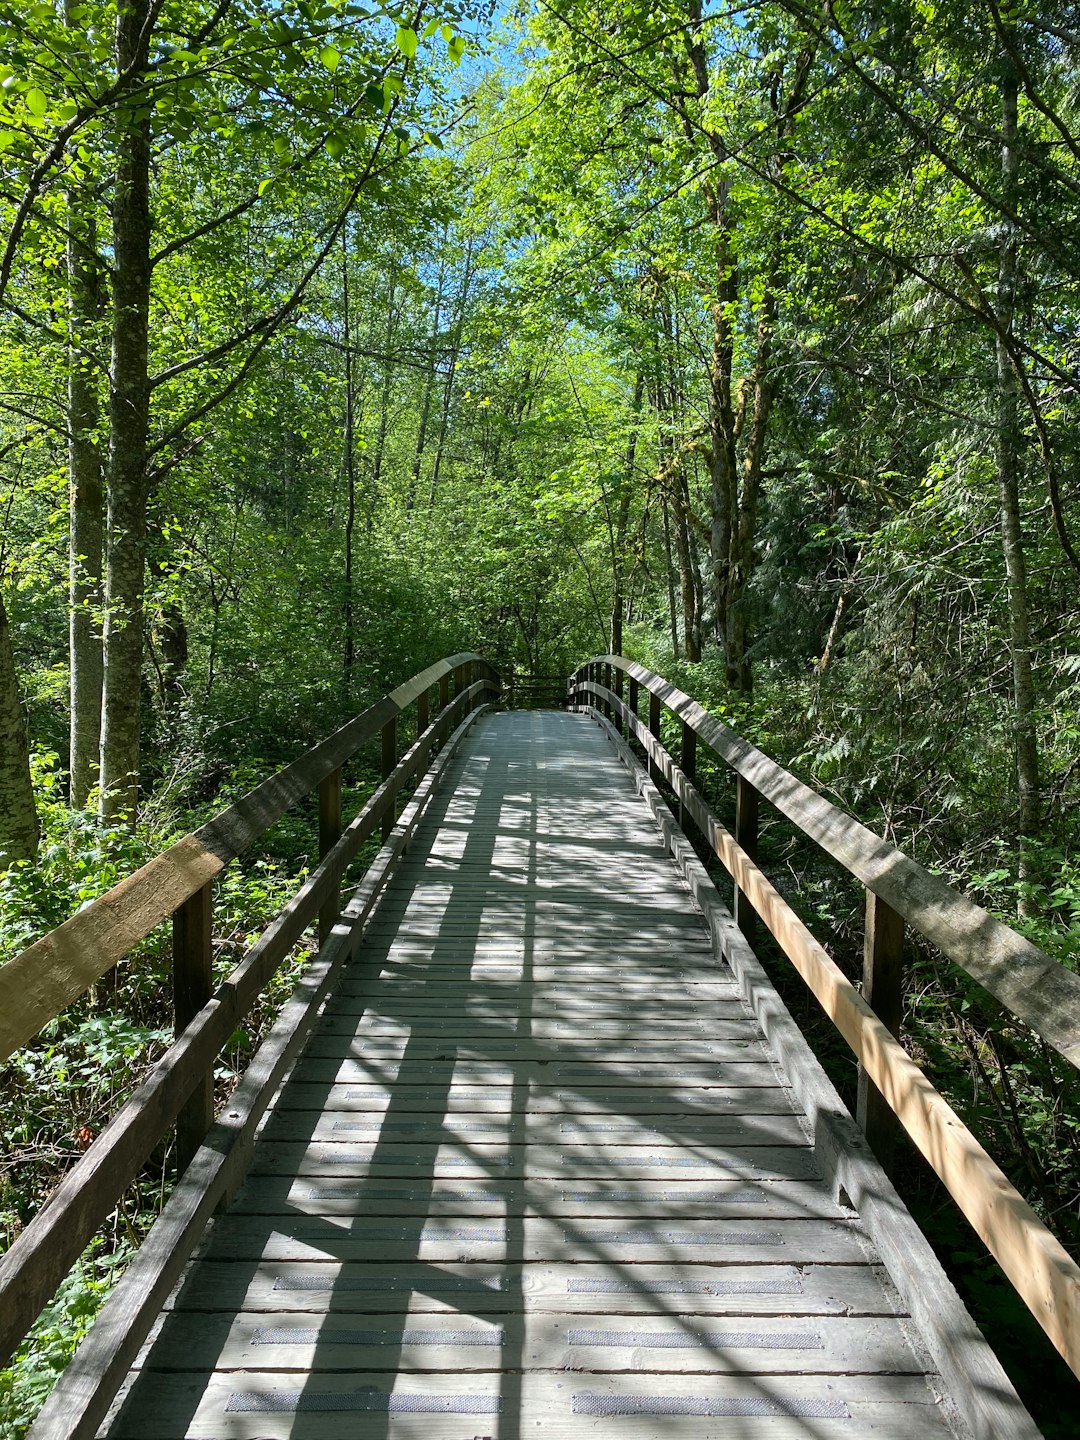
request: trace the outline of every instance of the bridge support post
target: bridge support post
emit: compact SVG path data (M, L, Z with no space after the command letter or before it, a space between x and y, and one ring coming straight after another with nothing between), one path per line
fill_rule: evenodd
M639 718L639 683L637 679L631 676L628 680L628 689L627 704L633 718ZM632 724L627 725L627 739L632 748L636 743L640 747L633 730Z
M319 826L319 852L320 860L325 857L341 837L342 829L342 769L338 767L321 781L318 788ZM340 885L337 885L320 911L318 925L318 936L320 947L331 933L340 911Z
M445 709L449 702L449 674L443 674L439 680L439 686L438 711Z
M174 1033L179 1036L213 995L212 883L207 883L175 910L172 918ZM177 1176L182 1176L202 1143L214 1120L213 1065L198 1081L176 1119Z
M659 741L661 737L661 703L659 697L649 692L649 717L648 726L650 734ZM649 767L650 777L655 785L659 786L663 778L659 765L650 756Z
M386 722L381 731L382 745L382 757L381 770L383 782L389 778L396 766L398 757L397 728L397 716ZM388 838L393 829L396 819L396 795L390 802L382 822L381 834L384 841Z
M697 772L696 768L697 740L696 731L685 721L681 721L681 730L680 767L690 784L696 784ZM688 828L691 817L684 803L680 800L678 818L679 824L684 833L688 833Z
M416 736L419 740L429 725L429 690L423 690L417 699Z
M624 674L620 668L612 666L614 693L621 702L624 694ZM616 708L613 721L620 734L629 735L629 726L624 721Z
M862 995L893 1036L899 1037L903 1004L903 960L904 922L902 916L871 891L866 891ZM857 1121L881 1165L889 1173L892 1168L898 1131L898 1122L891 1108L860 1065L858 1070Z
M756 861L758 846L759 802L758 790L740 774L737 778L735 834L736 843L744 850L751 860ZM734 895L734 919L749 944L753 947L756 937L757 916L747 897L736 884Z

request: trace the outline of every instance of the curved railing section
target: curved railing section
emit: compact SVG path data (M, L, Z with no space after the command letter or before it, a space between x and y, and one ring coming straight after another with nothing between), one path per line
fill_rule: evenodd
M910 925L1074 1066L1080 1066L1080 978L803 783L663 678L622 656L597 656L575 671L568 686L570 708L588 711L643 748L653 781L662 780L677 799L680 825L692 820L734 881L736 926L751 942L758 917L766 925L860 1061L858 1120L871 1144L887 1163L894 1115L932 1167L1074 1373L1080 1375L1080 1269L900 1044L903 928ZM759 805L768 802L860 881L867 891L863 989L851 983L756 864ZM737 788L735 834L722 827L695 785L698 745L705 744L735 773ZM663 710L680 721L680 754L676 761L662 741Z
M176 1125L180 1186L131 1267L153 1277L143 1284L138 1303L163 1300L214 1207L242 1172L243 1149L306 1033L306 1026L355 944L355 940L432 792L438 770L480 708L500 693L499 674L480 655L463 653L441 660L410 679L193 833L183 838L0 969L0 1061L18 1049L165 920L172 919L176 1040L143 1083L101 1132L0 1261L0 1366L5 1364L60 1283L163 1137ZM235 969L215 990L212 979L213 882L226 866L312 791L318 792L320 862ZM254 1057L221 1119L214 1125L213 1069L216 1058L279 967L311 924L318 923L320 950L274 1030ZM342 818L342 765L381 736L383 782L346 827ZM340 907L343 876L364 842L378 831L385 843L344 910ZM137 1328L125 1314L115 1353L96 1363L123 1378ZM98 1323L72 1363L87 1365L108 1339ZM415 740L401 753L401 717L415 707ZM414 778L419 783L399 817L400 792Z

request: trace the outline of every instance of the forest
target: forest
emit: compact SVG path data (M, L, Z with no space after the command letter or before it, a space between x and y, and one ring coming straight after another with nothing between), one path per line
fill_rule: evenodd
M1080 27L1062 0L834 0L822 7L795 0L523 0L382 5L361 0L3 0L0 11L0 962L10 958L136 866L425 664L453 651L479 651L505 675L562 675L594 654L625 653L667 676L832 799L1076 969L1080 932ZM9 1243L164 1043L166 939L3 1068L0 1246ZM989 1039L984 1001L920 957L910 1005L920 1062L994 1137L997 1157L1074 1252L1080 1239L1080 1124L1074 1074L1023 1035ZM20 1435L167 1189L166 1155L73 1276L0 1389L0 1434ZM311 834L298 822L224 883L231 930L217 937L223 966L265 922L311 859ZM810 923L856 954L853 900L777 835L774 847ZM971 1262L971 1291L1027 1341L988 1272Z

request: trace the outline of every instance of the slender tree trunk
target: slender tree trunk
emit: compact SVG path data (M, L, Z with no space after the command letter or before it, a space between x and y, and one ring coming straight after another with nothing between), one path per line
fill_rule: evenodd
M1017 378L1007 342L1014 325L1018 258L1015 227L1003 221L1004 230L999 259L996 353L997 389L997 428L996 447L1001 529L1006 576L1013 694L1013 721L1018 789L1019 877L1022 885L1034 879L1029 842L1038 835L1040 824L1040 788L1025 551L1022 536L1019 476L1020 434ZM1017 142L1017 80L1012 65L1007 63L1002 83L1002 188L1005 205L1012 211L1017 198L1019 157ZM1022 917L1034 908L1030 899L1021 893L1018 909Z
M28 742L11 644L9 626L2 595L0 595L0 872L16 861L34 859L39 841L39 826L30 774Z
M372 478L372 505L378 504L378 495L385 455L385 447L389 424L389 412L393 388L394 370L391 355L396 328L397 270L394 263L388 299L386 325L384 341L383 383L381 389L379 422L373 459Z
M627 444L623 482L619 492L613 540L612 571L613 578L611 622L611 654L622 654L624 614L626 605L625 588L625 549L629 520L639 429L639 419L644 390L644 372L640 367L636 373L632 405L633 427Z
M408 513L413 510L417 496L433 401L436 378L438 349L444 297L446 270L445 260L441 259L439 268L434 310L432 320L429 365L424 383L414 456L406 506ZM443 230L443 244L445 248L447 232Z
M725 602L725 664L728 684L738 692L750 694L752 687L752 671L747 655L749 639L748 590L756 564L755 548L765 446L774 393L774 379L771 364L772 337L776 314L775 291L770 279L761 303L758 321L751 417L744 444L741 491L732 527Z
M104 279L97 252L97 235L93 214L83 197L69 191L67 265L71 344L68 359L69 585L70 744L69 748L70 804L82 809L97 778L102 710L103 657L101 628L103 540L103 469L98 437L101 420L97 380L83 352L94 344L94 327L102 319L104 308Z
M150 114L135 97L121 109L113 218L113 330L110 395L110 437L107 476L108 510L104 674L100 780L102 817L125 814L133 825L138 797L140 711L148 485L147 448L150 395L148 379L148 335L151 221L149 204ZM118 8L116 28L117 68L121 71L145 67L149 32L149 0L128 0Z
M351 700L355 659L353 572L353 552L356 512L353 365L351 338L351 317L347 250L343 239L342 273L343 277L343 311L345 354L345 394L346 406L343 445L343 454L347 493L345 532L343 624L344 632L343 687L346 704Z
M662 498L663 525L665 545L665 567L667 583L669 618L673 657L677 662L679 658L679 647L676 596L674 580L674 570L672 554L671 529L668 499L665 494Z
M442 393L436 449L429 489L428 505L430 509L435 506L449 425L449 420L457 368L463 342L463 335L469 295L474 272L473 259L474 242L471 236L466 247L461 289L454 318L447 372Z

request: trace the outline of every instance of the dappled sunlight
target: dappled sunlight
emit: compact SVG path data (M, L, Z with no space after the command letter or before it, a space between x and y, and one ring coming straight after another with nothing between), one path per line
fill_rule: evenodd
M917 1417L918 1436L943 1434L920 1361L909 1346L852 1212L832 1199L754 1018L711 949L701 922L595 727L570 717L519 713L484 722L456 765L459 785L439 797L265 1126L248 1181L186 1281L154 1354L181 1343L203 1378L188 1389L192 1425L228 1416L228 1435L322 1438L329 1415L353 1416L361 1440L420 1436L438 1413L441 1435L515 1440L535 1434L704 1438L722 1416L725 1436L780 1434L813 1440L864 1434L869 1423L900 1440L902 1416ZM146 1414L157 1372L153 1358L124 1415Z

